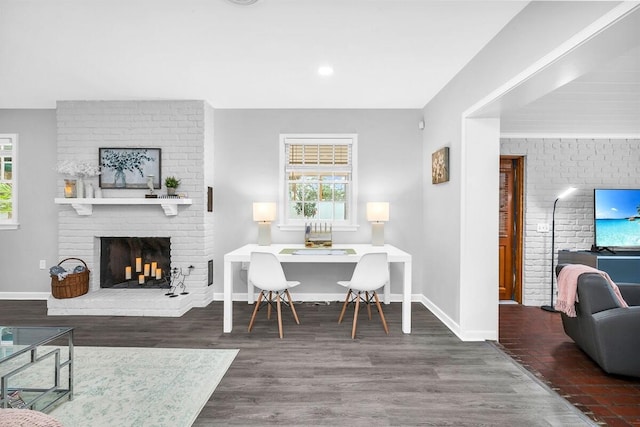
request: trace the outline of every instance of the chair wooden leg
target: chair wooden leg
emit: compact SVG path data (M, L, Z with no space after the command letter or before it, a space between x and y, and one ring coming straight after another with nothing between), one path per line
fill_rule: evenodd
M360 296L356 294L356 299L354 315L353 321L352 332L352 339L355 339L356 330L357 322L357 318L359 310L360 300Z
M338 323L341 323L343 319L351 294L352 291L349 289L345 298L345 300L342 308L341 313L338 320Z
M251 332L255 319L256 316L260 306L263 295L262 291L261 293L260 291L259 296L257 302L256 301L255 306L248 328L248 332Z
M279 332L279 335L282 340L283 337L282 321L281 306L281 300L280 293L278 292L276 297L277 301L277 316Z
M297 313L295 309L294 304L291 297L289 292L287 288L285 291L289 301L289 305L291 309L295 320L297 324L300 324L299 319L297 315Z
M389 334L389 330L382 309L377 293L378 292L374 292L374 296L377 308L383 325L384 331L385 329L386 334Z
M365 292L367 309L368 311L368 316L369 320L372 320L372 315L370 301L370 297L369 292Z
M272 304L273 300L272 295L272 291L269 291L268 301L269 303L267 307L267 319L271 320Z

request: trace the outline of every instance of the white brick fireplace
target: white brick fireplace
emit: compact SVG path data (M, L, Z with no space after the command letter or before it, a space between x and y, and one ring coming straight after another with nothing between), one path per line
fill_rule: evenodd
M213 109L202 101L61 101L57 106L58 140L58 160L72 159L97 163L99 148L161 148L161 183L166 176L173 175L182 180L178 191L191 199L191 205L177 205L177 215L167 214L158 204L93 204L90 214L82 214L70 205L59 204L58 224L59 230L58 255L60 259L72 257L83 259L91 270L89 294L69 299L48 299L48 312L52 315L95 315L180 316L193 307L207 306L213 299L213 288L208 281L208 262L213 256L213 214L207 211L206 195L208 186L213 186ZM165 295L167 289L100 289L100 237L169 237L171 241L171 267L191 272L184 282L189 294L171 298ZM144 200L145 190L103 189L103 198L128 198ZM61 198L63 191L63 176L58 185ZM86 180L97 187L97 179ZM164 185L159 194L167 193Z

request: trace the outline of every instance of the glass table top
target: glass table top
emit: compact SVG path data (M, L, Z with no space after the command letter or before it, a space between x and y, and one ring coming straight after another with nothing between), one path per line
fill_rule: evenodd
M10 326L0 326L0 362L15 357L28 351L44 343L49 343L57 338L63 336L74 329L70 327L32 327Z

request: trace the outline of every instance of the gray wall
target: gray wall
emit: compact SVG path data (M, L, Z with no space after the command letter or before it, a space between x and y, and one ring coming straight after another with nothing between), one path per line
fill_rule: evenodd
M18 134L19 228L15 230L0 230L0 292L25 293L21 295L4 294L3 297L38 298L44 297L33 293L50 292L50 279L47 268L57 263L57 207L53 202L56 192L56 110L0 110L0 133L13 133ZM39 270L39 260L46 260L47 270Z
M278 146L280 133L357 133L359 137L359 230L352 232L334 232L334 240L339 243L370 242L371 228L365 217L365 202L376 200L389 200L391 220L385 226L386 241L407 251L417 259L421 257L422 243L420 239L422 193L421 132L418 128L421 110L215 110L213 179L214 185L214 225L213 229L214 291L218 300L222 294L224 254L242 245L257 242L257 225L252 221L251 208L253 201L278 200ZM0 250L0 293L9 298L8 292L50 292L48 270L38 270L38 259L46 259L48 267L57 262L57 206L52 202L56 196L58 175L54 169L56 161L56 110L0 110L0 132L19 134L21 162L20 177L20 230L0 232L1 245ZM305 281L305 292L343 292L334 282L349 277L351 266L342 265L330 270L297 264L286 272ZM280 243L303 241L302 233L280 231L275 224L272 230L273 242ZM419 263L414 262L413 269L414 294L422 293L422 271ZM400 293L401 272L394 268L392 272L392 293ZM247 292L241 281L246 277L238 273L234 292ZM22 298L34 297L26 294Z
M429 280L425 283L424 294L428 304L447 325L461 337L491 339L488 328L493 328L497 334L497 314L498 306L497 281L498 263L492 258L497 250L492 239L481 240L474 237L473 231L494 227L497 236L498 203L493 203L498 193L497 177L499 152L499 136L476 144L469 132L463 132L462 116L467 110L580 31L613 7L616 3L588 2L531 2L450 82L424 109L426 126L423 139L424 153L424 169L429 168L432 152L444 146L450 146L450 166L451 182L433 186L425 175L423 202L424 257L422 263L425 272L430 272ZM473 216L495 218L491 223L473 223ZM475 297L478 287L483 289L489 300L478 301ZM487 151L495 152L494 161L478 161L485 157ZM494 325L487 325L485 319L496 318ZM492 254L487 261L482 264L484 254ZM488 203L474 203L478 198L485 199ZM465 288L473 288L474 292L465 292Z
M371 228L365 217L365 205L367 201L390 201L390 220L385 227L386 241L412 254L415 259L419 259L422 246L420 239L422 194L421 133L417 125L422 116L419 110L235 110L215 109L215 148L214 173L215 227L214 293L222 292L224 254L244 244L257 242L257 226L252 220L252 202L257 201L278 201L279 134L284 133L358 133L358 167L359 183L358 214L359 230L351 232L334 232L334 242L339 243L355 243L370 242ZM350 265L336 265L332 269L307 265L290 265L285 267L287 274L292 279L304 281L305 287L298 293L343 292L335 281L350 277ZM282 231L272 224L272 239L274 243L303 242L303 232ZM236 272L234 293L246 293L246 272ZM413 270L414 293L421 293L422 275L419 264L414 263ZM400 271L392 271L392 293L400 293Z

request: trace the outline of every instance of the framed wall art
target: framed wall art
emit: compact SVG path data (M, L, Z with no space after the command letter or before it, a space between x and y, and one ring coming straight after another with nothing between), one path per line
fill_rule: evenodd
M449 181L449 147L444 147L432 153L432 184L437 184Z
M99 175L99 187L105 189L146 189L152 186L156 189L161 189L161 148L99 148L99 163L101 167L101 175Z

